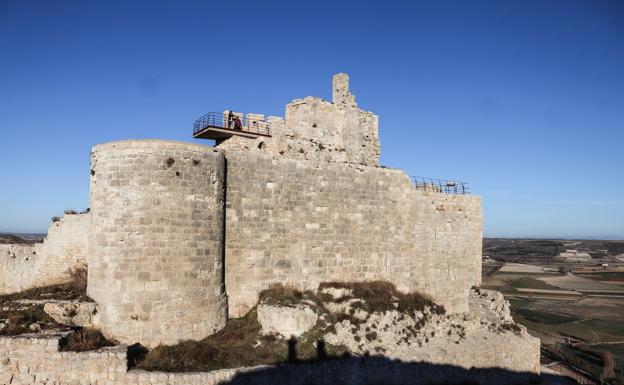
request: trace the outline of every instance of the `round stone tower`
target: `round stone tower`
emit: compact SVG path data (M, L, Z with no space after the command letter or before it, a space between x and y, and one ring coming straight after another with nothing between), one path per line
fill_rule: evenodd
M223 154L210 147L189 143L152 140L134 140L108 143L94 146L91 157L90 202L91 215L88 269L88 294L99 304L94 323L106 334L128 344L137 342L150 347L161 344L172 344L184 339L200 339L222 328L227 320L223 270L223 248L225 161Z

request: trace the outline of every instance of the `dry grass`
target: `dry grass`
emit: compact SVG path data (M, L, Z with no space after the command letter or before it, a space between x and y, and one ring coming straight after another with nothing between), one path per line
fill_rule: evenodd
M24 299L37 300L53 299L64 300L72 300L93 301L86 295L87 281L87 269L84 265L70 270L69 274L71 278L70 282L29 289L21 292L0 296L0 304Z
M259 295L259 302L271 305L282 305L284 306L295 305L307 298L315 297L314 293L309 291L304 293L291 287L284 286L280 284L271 284L267 290L263 290Z
M359 299L360 301L353 303L352 307L358 307L369 313L396 310L407 313L412 313L416 311L422 311L428 307L434 314L445 314L444 307L436 304L427 296L417 292L405 293L399 292L393 284L385 281L367 281L363 282L330 282L322 283L319 287L319 291L325 288L338 288L351 289L352 295L340 299L337 301L343 301L351 299Z
M144 354L138 354L136 358L136 367L141 369L179 372L196 371L206 371L225 368L283 363L287 362L337 358L349 354L345 347L327 344L323 340L324 335L333 330L333 323L337 321L338 315L330 314L323 305L322 294L318 295L310 291L301 292L293 288L280 285L272 285L270 289L262 291L259 296L259 303L284 306L295 306L303 302L315 308L317 312L326 314L326 323L320 320L314 328L297 339L287 340L269 335L262 335L255 307L243 317L229 320L224 329L200 341L185 341L169 346L159 346ZM395 286L387 282L376 281L357 283L322 283L319 290L324 287L349 288L354 292L350 298L357 298L359 306L368 312L394 310L411 312L429 307L433 312L444 313L444 309L432 302L429 298L417 293L404 294L396 290ZM366 337L371 340L377 339L376 332L370 332Z
M96 350L104 347L116 345L116 342L108 340L103 336L99 330L91 328L86 328L77 330L61 340L60 345L62 351L69 351L80 352Z
M56 322L43 311L43 305L23 305L18 308L3 307L0 311L0 318L6 320L6 326L0 331L0 335L16 335L33 332L28 328L32 324L37 324L43 329L56 329L60 327Z
M329 313L323 305L322 297L311 291L306 291L302 292L294 288L282 285L283 284L271 284L268 289L261 291L259 295L259 303L271 305L290 306L295 306L301 302L305 302L312 307L319 313Z
M86 293L87 287L87 281L88 273L86 265L80 265L70 269L69 273L71 280L68 284L72 292L79 293Z
M260 327L255 310L251 310L245 317L229 320L227 326L219 332L200 341L185 341L169 346L159 346L149 352L143 359L138 362L137 368L149 370L159 370L179 372L184 371L207 371L217 369L283 362L287 357L287 346L280 347L270 338L265 338L264 343L254 349L255 342L260 339Z
M517 335L521 335L522 331L521 327L518 325L514 323L504 323L499 325L499 331L509 331Z
M185 341L169 346L160 346L150 351L144 356L137 359L137 367L141 369L181 372L186 371L206 371L225 368L283 363L295 360L302 361L340 357L346 353L346 348L322 343L322 336L327 333L327 326L320 322L312 330L295 340L287 340L270 335L262 335L255 307L243 317L229 320L224 329L200 341ZM270 304L295 305L304 300L312 300L319 305L313 298L318 298L311 292L301 292L278 284L260 294L260 302ZM317 344L320 340L324 350L318 351Z
M28 327L32 324L38 324L42 330L70 330L67 326L59 324L55 321L43 311L43 304L26 304L15 302L21 300L46 300L53 299L90 301L86 294L87 272L85 267L80 267L70 271L71 281L63 284L53 285L31 289L16 293L0 296L0 319L6 320L6 327L0 330L0 334L5 335L15 335L32 332Z

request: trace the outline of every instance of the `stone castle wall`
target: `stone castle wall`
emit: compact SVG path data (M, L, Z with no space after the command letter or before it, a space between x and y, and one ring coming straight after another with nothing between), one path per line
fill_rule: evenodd
M15 337L0 337L0 384L18 384L22 385L37 384L56 384L60 385L79 384L123 384L126 378L127 370L127 348L123 346L92 352L59 352L59 336L22 335Z
M72 384L115 385L164 385L275 384L304 385L312 383L357 385L372 384L404 384L406 378L410 378L410 384L423 385L434 383L464 383L469 382L482 385L539 383L539 378L533 374L539 372L539 340L514 338L477 345L467 354L458 355L456 362L448 358L440 361L452 362L454 366L419 363L411 364L374 357L351 359L274 367L269 366L259 367L224 369L207 372L185 373L150 372L139 370L127 370L127 349L124 345L87 352L71 352L59 351L59 337L25 335L17 337L0 337L0 384L18 384L22 385L47 384L68 385ZM496 369L468 369L473 366L484 368L505 368L508 370ZM513 355L509 350L509 343L513 343Z
M341 163L314 163L241 152L227 151L226 253L226 285L229 301L230 316L240 316L256 303L259 292L273 283L282 283L302 289L316 289L319 283L326 281L386 280L394 283L401 291L416 290L430 295L451 312L468 311L468 292L470 287L480 283L480 273L482 217L479 197L418 191L403 171Z
M64 216L58 221L51 224L44 242L36 245L36 252L45 256L45 271L50 275L45 280L49 281L54 280L53 276L57 276L64 280L68 279L67 273L69 269L73 267L87 264L90 213L83 214L68 214Z
M41 257L35 253L35 245L4 244L0 244L0 261L1 265L0 278L0 294L8 294L18 292L32 287L38 280L41 267Z
M70 271L80 266L86 266L88 243L88 232L89 214L70 214L51 224L44 242L31 245L0 245L0 261L2 268L0 275L0 294L7 294L21 291L36 287L62 283L71 279Z
M106 333L124 342L139 342L147 346L175 343L183 339L200 339L223 327L226 321L226 303L223 282L223 220L225 160L223 154L209 147L187 143L143 140L115 142L95 146L92 151L90 202L91 213L88 294L99 303L94 323Z

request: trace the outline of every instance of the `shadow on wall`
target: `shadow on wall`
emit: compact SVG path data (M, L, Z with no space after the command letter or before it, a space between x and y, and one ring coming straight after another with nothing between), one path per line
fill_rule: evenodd
M305 362L297 360L295 350L296 343L291 339L289 343L289 358L287 364L269 367L262 367L238 374L230 381L223 384L232 385L333 385L446 385L510 385L514 384L573 385L578 383L568 378L549 374L536 375L532 373L518 372L495 368L485 369L466 369L456 366L425 363L408 363L383 357L350 357L327 359L322 344L317 351L319 359Z

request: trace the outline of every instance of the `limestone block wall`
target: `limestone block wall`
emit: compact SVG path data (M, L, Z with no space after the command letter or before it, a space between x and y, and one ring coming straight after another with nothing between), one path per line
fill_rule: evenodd
M292 158L353 163L374 166L378 165L380 150L378 136L378 117L372 113L353 107L342 107L315 97L308 97L289 103L286 107L285 124L291 131L281 149Z
M96 146L92 150L90 202L91 212L88 293L100 306L93 322L106 333L126 343L139 342L147 346L174 343L183 339L200 339L223 327L227 317L226 301L223 284L223 221L225 160L223 155L210 147L188 143L143 140L114 142Z
M67 214L58 221L52 223L48 230L47 235L43 243L36 244L36 252L45 256L45 268L50 280L55 276L62 277L65 281L69 269L73 267L87 264L87 259L89 236L89 231L90 213L82 214Z
M0 384L55 384L59 385L82 384L105 385L168 385L275 384L304 385L312 383L319 384L334 384L338 383L351 385L378 384L404 384L407 377L415 385L437 383L462 383L469 382L483 385L541 383L535 373L539 373L539 343L519 338L502 339L496 342L474 347L469 354L460 355L455 366L420 363L409 364L378 357L342 359L306 364L225 369L207 372L183 373L150 372L127 369L127 351L124 345L88 352L59 352L59 336L44 336L24 335L17 337L0 337ZM479 368L504 368L508 370L496 369L467 369L472 366ZM513 343L513 352L509 349Z
M43 243L37 243L33 245L0 245L0 261L2 268L0 275L0 294L5 294L17 292L35 287L56 284L68 281L71 277L69 273L71 269L86 265L86 259L88 246L89 214L82 214L66 215L58 221L52 223L45 238Z
M59 352L59 336L23 335L16 337L0 337L0 384L18 384L22 385L35 384L123 384L127 373L127 352L125 346L109 348L95 352Z
M35 253L35 245L0 244L0 261L1 265L0 278L0 294L8 294L18 292L31 287L38 279L41 266L41 257Z
M245 152L228 151L226 222L226 282L231 316L240 316L256 303L259 292L273 283L287 284L303 289L314 289L323 281L387 280L396 284L400 290L417 290L430 295L451 312L468 311L468 289L479 282L481 253L482 217L479 197L441 194L416 190L407 175L402 171L340 163L316 163L277 158Z

